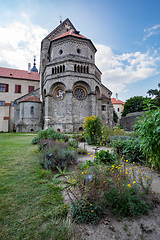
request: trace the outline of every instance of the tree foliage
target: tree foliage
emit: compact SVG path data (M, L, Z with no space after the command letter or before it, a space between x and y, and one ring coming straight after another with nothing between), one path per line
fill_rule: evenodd
M148 95L154 97L153 102L156 106L160 106L160 90L156 89L152 90L154 89L151 89L146 93L150 94ZM160 82L158 85L159 89L160 87Z
M146 106L143 101L147 99L142 96L136 96L127 100L124 106L124 109L122 113L122 116L126 116L128 113L139 112L144 111Z
M116 112L115 111L114 109L113 111L113 120L116 124L118 121L118 116Z

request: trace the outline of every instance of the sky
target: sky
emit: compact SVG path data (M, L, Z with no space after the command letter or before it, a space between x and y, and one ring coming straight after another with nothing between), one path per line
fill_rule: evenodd
M43 38L60 24L60 18L63 22L67 17L80 33L91 40L97 49L96 58L96 64L102 73L102 83L112 91L112 97L115 97L117 92L120 100L125 101L130 98L136 96L147 96L148 89L157 89L160 81L160 0L68 0L6 0L0 0L0 7L1 11L0 18L0 67L16 68L27 71L29 63L33 64L34 54L36 57L37 68L39 67L41 42Z

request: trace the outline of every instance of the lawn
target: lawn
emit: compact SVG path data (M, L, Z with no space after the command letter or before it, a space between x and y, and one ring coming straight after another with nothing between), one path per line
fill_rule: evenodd
M21 133L0 133L0 230L0 239L45 239L54 239L60 240L71 239L71 230L67 224L65 219L67 214L67 207L63 202L61 191L62 190L58 185L53 182L53 173L42 169L38 160L38 149L36 145L32 145L31 142L34 136Z

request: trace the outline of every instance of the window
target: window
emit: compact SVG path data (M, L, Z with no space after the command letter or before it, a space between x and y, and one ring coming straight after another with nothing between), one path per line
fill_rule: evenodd
M73 96L77 99L80 100L84 100L87 96L86 90L82 87L76 87L73 92Z
M5 101L0 101L0 106L5 106Z
M106 105L102 105L102 111L106 111Z
M15 102L11 101L11 107L14 107L14 103Z
M6 84L0 83L0 92L8 92L9 90L9 84Z
M59 50L59 51L60 56L63 52L63 50Z
M28 93L34 91L34 86L28 86Z
M81 50L79 49L77 49L77 53L80 54L81 52Z
M15 85L15 93L21 93L21 85Z
M120 110L118 107L117 109L118 113Z
M31 106L30 110L30 114L34 114L34 106Z

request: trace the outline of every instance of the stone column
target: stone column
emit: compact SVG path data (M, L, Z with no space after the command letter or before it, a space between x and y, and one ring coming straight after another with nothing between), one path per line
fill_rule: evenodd
M52 115L51 111L52 111L51 101L50 100L51 96L48 94L45 98L45 104L44 108L45 106L44 113L44 117L45 115L44 120L44 129L47 129L48 128L51 121Z

